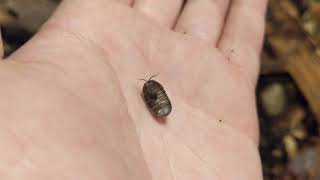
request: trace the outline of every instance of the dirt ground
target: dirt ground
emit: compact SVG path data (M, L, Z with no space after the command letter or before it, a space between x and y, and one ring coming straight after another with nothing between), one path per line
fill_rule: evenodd
M270 0L268 10L265 43L262 58L261 73L256 91L261 133L260 150L263 166L264 179L295 180L320 180L320 138L319 134L320 114L320 6L320 0ZM28 40L38 29L41 24L47 19L58 4L60 0L0 0L0 22L5 45L5 54L8 55L13 52Z

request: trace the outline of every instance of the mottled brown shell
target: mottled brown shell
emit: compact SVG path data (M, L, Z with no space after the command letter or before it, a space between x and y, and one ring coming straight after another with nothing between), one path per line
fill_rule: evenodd
M154 116L159 118L168 116L172 110L172 106L170 100L161 84L154 80L147 80L143 87L143 96L145 101L148 108Z

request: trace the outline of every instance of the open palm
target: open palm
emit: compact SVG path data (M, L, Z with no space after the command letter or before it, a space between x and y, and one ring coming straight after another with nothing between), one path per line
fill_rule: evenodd
M189 1L180 15L182 0L165 0L161 1L143 0L130 1L110 0L65 0L54 15L31 41L10 57L11 61L5 63L10 71L2 71L3 77L13 69L17 72L10 76L19 79L12 86L1 90L8 95L17 96L12 89L24 88L24 98L13 98L13 104L30 101L28 107L16 107L15 117L10 114L10 109L6 108L2 114L8 114L7 119L19 119L18 112L29 113L33 131L23 123L15 131L15 138L26 144L30 144L30 139L22 137L33 137L32 133L37 132L43 135L37 142L46 148L38 151L50 157L51 169L40 174L51 178L51 172L80 171L84 175L64 175L65 179L103 179L104 169L110 162L105 156L121 157L127 169L136 168L131 175L126 176L121 173L113 178L139 179L172 180L250 179L261 179L261 169L257 148L258 134L254 92L258 70L263 31L265 0L251 1L236 0L232 1L211 1L207 0ZM164 123L155 120L148 111L141 97L143 82L136 79L149 77L158 73L156 80L163 84L172 102L173 110ZM48 160L32 152L29 159L36 168ZM115 152L108 150L109 146L117 149ZM66 165L59 169L61 162ZM86 169L91 162L92 168ZM26 81L28 85L20 85ZM59 147L59 151L51 150ZM73 159L77 154L79 158Z

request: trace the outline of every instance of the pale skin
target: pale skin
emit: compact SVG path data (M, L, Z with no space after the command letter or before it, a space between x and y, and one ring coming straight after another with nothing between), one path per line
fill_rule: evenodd
M0 65L1 98L0 105L1 122L0 141L0 179L7 180L31 179L36 180L59 180L63 179L90 180L210 180L218 179L231 180L245 180L262 179L261 164L258 152L258 130L254 91L259 69L259 56L263 40L264 18L267 0L189 0L182 12L182 0L89 0L64 0L55 13L35 37ZM159 73L154 79L163 84L172 102L173 110L166 120L166 124L159 123L151 116L141 97L143 82L137 79L146 78Z

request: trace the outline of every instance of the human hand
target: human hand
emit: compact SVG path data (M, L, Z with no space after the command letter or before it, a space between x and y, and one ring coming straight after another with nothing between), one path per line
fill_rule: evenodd
M128 0L65 0L53 16L33 39L9 58L13 61L2 62L1 81L9 84L0 91L7 96L2 99L1 112L4 117L1 121L8 127L3 136L8 138L4 143L10 151L1 152L7 156L7 161L11 163L13 157L17 158L15 166L2 168L9 172L7 178L22 178L29 175L33 179L94 179L151 179L157 180L190 179L261 179L261 169L257 147L258 133L254 90L259 68L259 55L263 38L264 16L266 0L250 1L236 0L232 1L189 1L179 17L182 0L164 0L160 1L138 0L133 3ZM168 116L166 124L159 124L148 112L140 95L143 83L136 79L145 78L160 72L156 80L163 84L173 104L173 112ZM230 6L229 14L226 19L229 2ZM11 102L7 106L4 102Z

